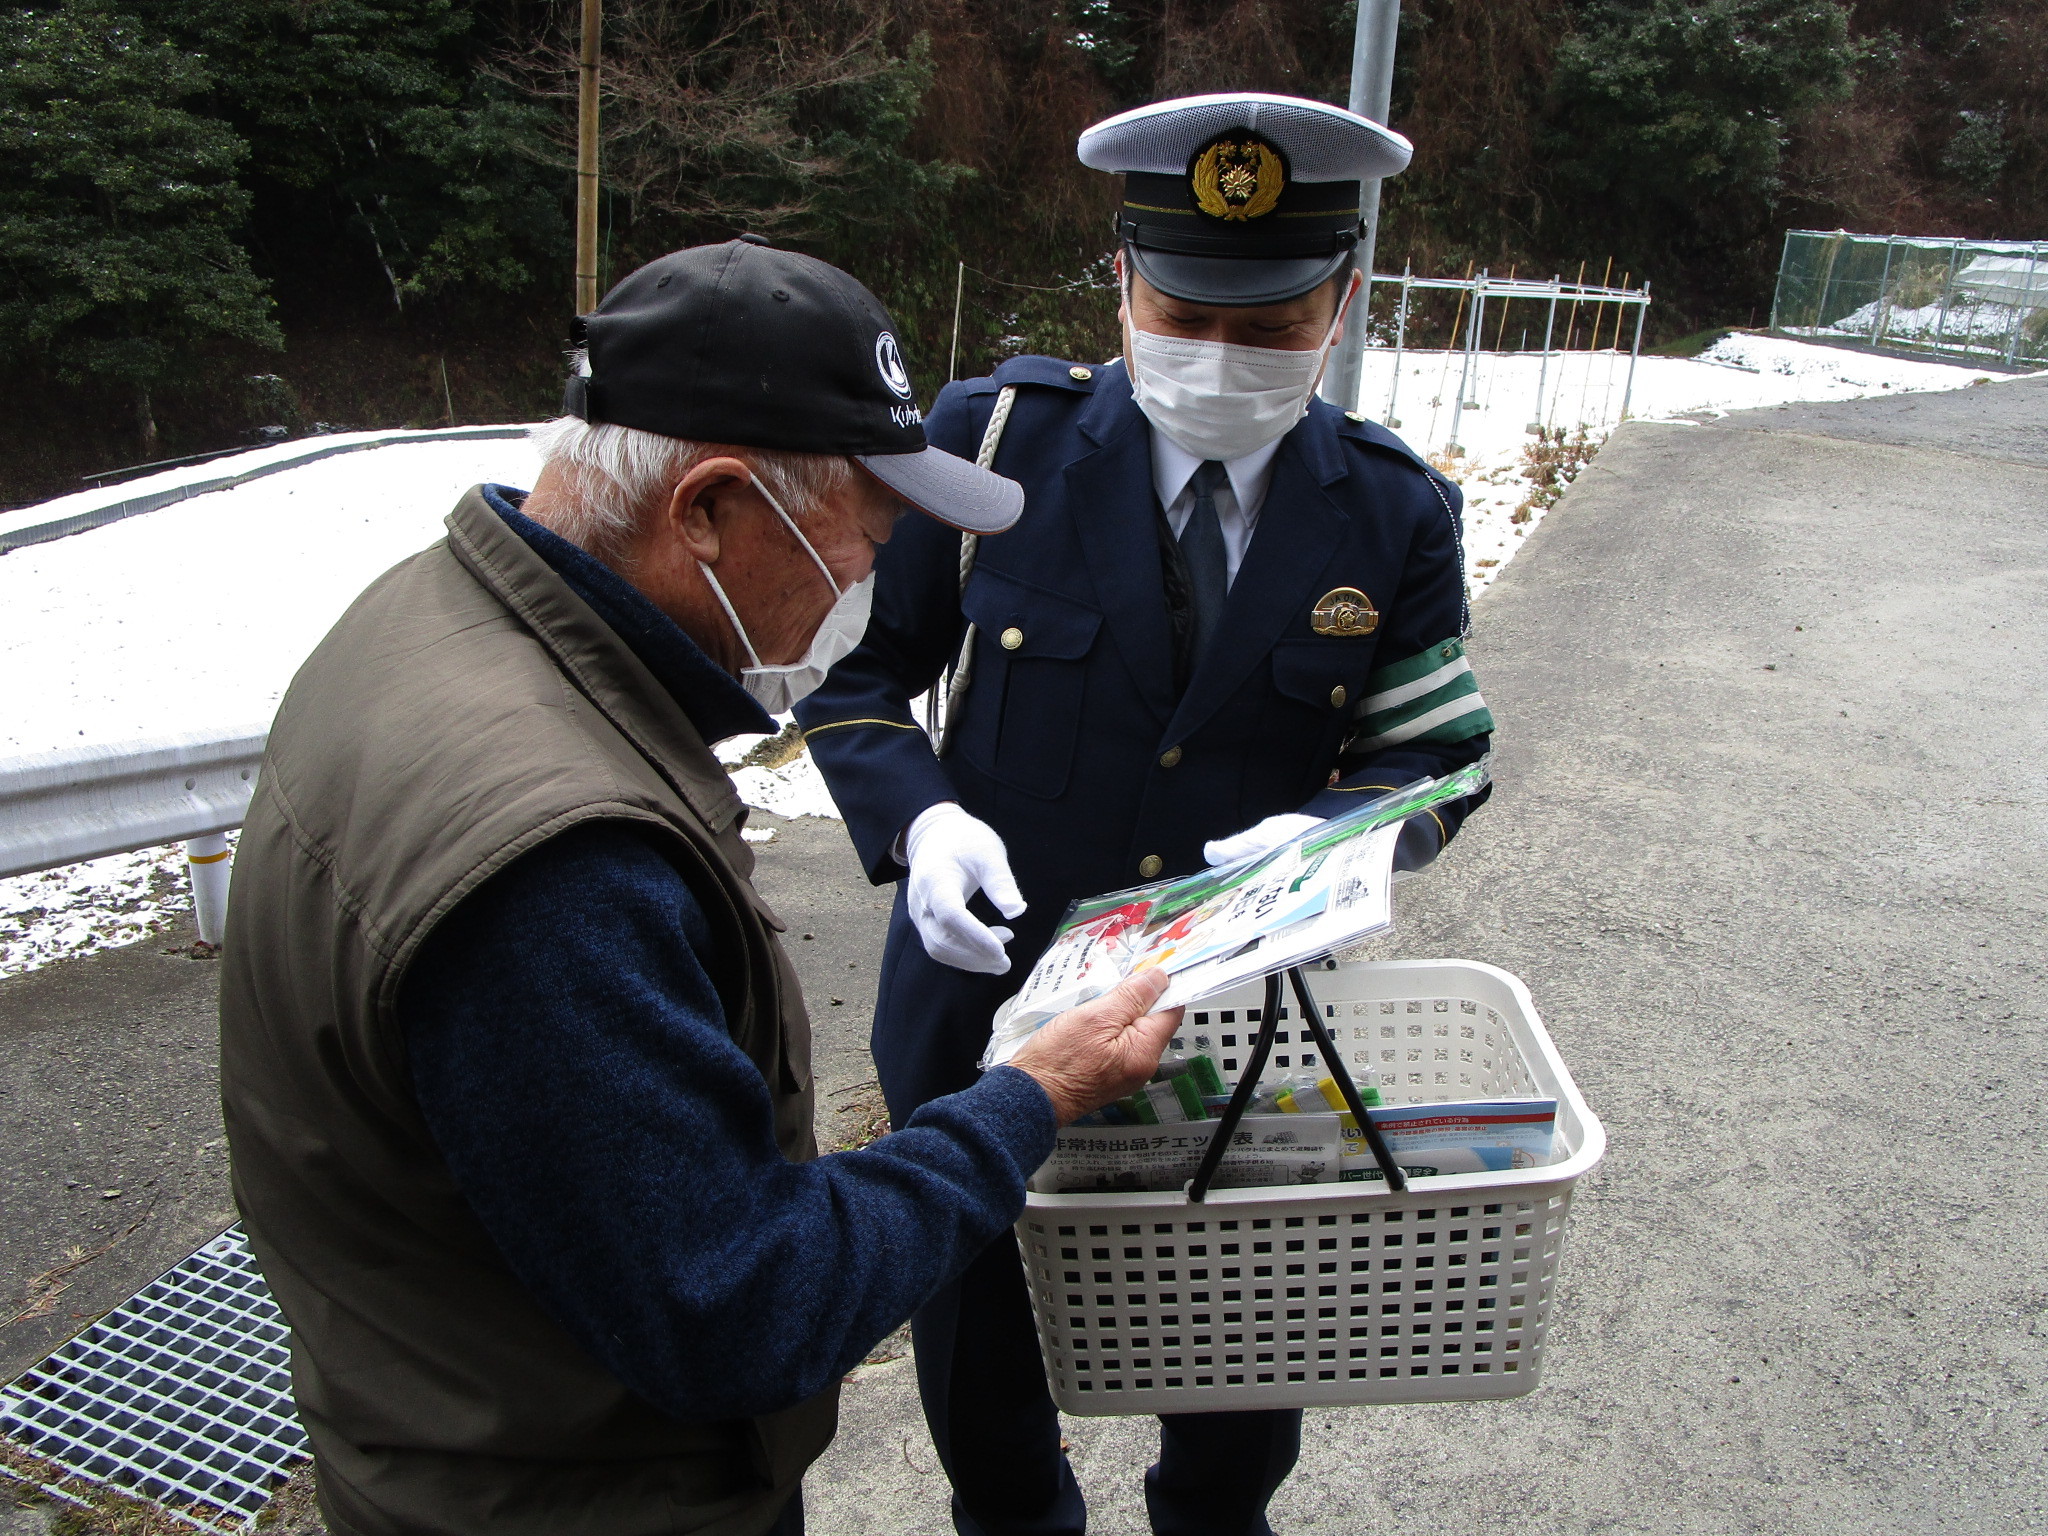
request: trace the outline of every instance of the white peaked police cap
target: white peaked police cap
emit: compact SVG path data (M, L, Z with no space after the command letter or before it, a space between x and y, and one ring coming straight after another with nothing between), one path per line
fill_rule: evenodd
M1394 175L1409 164L1413 147L1400 134L1347 110L1302 98L1252 92L1173 99L1122 113L1086 130L1079 139L1078 156L1089 167L1124 176L1117 230L1129 264L1148 284L1166 294L1198 303L1242 307L1272 304L1303 296L1350 269L1361 232L1360 181Z
M1411 161L1414 147L1403 135L1346 109L1299 97L1247 92L1177 98L1129 110L1091 126L1080 135L1077 154L1086 167L1107 172L1185 175L1195 155L1220 135L1240 128L1268 140L1287 157L1293 180L1312 183L1380 179L1400 173Z

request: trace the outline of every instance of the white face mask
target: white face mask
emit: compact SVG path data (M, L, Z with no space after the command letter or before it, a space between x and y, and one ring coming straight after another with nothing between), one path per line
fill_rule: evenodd
M744 689L771 714L782 714L821 686L829 669L857 646L869 622L873 588L873 572L843 590L813 546L765 484L756 477L754 485L804 548L836 595L836 601L820 623L804 656L795 663L772 665L762 663L758 653L721 584L703 561L698 565L729 620L750 662L739 678Z
M1169 337L1127 327L1127 357L1136 403L1155 429L1194 456L1206 460L1232 461L1275 442L1302 419L1335 335L1342 305L1319 346L1312 350L1287 350Z

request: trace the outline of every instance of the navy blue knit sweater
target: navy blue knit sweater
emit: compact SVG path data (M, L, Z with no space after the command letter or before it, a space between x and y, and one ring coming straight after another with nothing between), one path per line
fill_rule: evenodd
M625 823L592 823L559 834L484 884L441 922L408 971L397 1003L419 1104L459 1187L509 1264L546 1310L614 1374L660 1409L687 1419L760 1414L791 1405L830 1385L1018 1217L1026 1177L1050 1152L1056 1127L1049 1100L1029 1076L1008 1067L920 1110L904 1128L865 1149L790 1165L775 1148L767 1086L733 1042L704 962L712 932L688 880L655 843ZM488 487L494 506L657 674L708 739L771 727L767 716L668 619L607 568L515 511L521 493Z

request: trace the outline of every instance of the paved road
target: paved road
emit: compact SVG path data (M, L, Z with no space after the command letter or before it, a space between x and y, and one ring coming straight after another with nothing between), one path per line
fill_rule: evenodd
M1502 728L1498 797L1427 880L1405 887L1401 932L1385 953L1487 958L1525 976L1613 1141L1576 1208L1548 1376L1534 1397L1504 1405L1316 1412L1275 1521L1282 1532L1836 1533L1997 1533L2048 1528L2042 1464L2048 1313L2038 1100L2043 1068L2048 726L2032 701L2048 655L2048 379L1922 397L1745 413L1704 428L1631 425L1616 437L1479 608L1475 652ZM118 1223L96 1188L158 1185L158 1215L83 1271L63 1307L88 1311L117 1299L225 1210L217 1162L194 1153L214 1136L206 969L140 948L0 984L1 1142L0 1294ZM867 1077L863 1048L881 911L833 824L796 823L763 850L761 884L786 917L817 1023L826 1103ZM842 1438L810 1479L811 1528L822 1536L941 1536L950 1526L906 1360L864 1369L847 1390ZM1070 1433L1101 1536L1142 1532L1143 1421L1071 1421ZM61 1319L0 1330L0 1375L67 1324Z
M0 1282L0 1380L6 1380L199 1245L232 1219L217 1095L216 964L164 952L195 937L184 932L0 981Z

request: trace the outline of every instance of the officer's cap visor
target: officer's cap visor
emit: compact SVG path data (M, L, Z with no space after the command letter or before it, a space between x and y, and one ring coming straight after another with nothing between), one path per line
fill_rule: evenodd
M1304 257L1260 258L1196 255L1148 249L1134 242L1126 245L1127 258L1150 286L1170 297L1188 302L1221 307L1252 307L1285 302L1310 293L1347 268L1354 256L1348 247L1330 254Z
M1020 518L1024 500L1023 488L1016 482L933 446L914 453L854 455L856 462L904 500L943 523L966 532L991 535L1011 528Z

